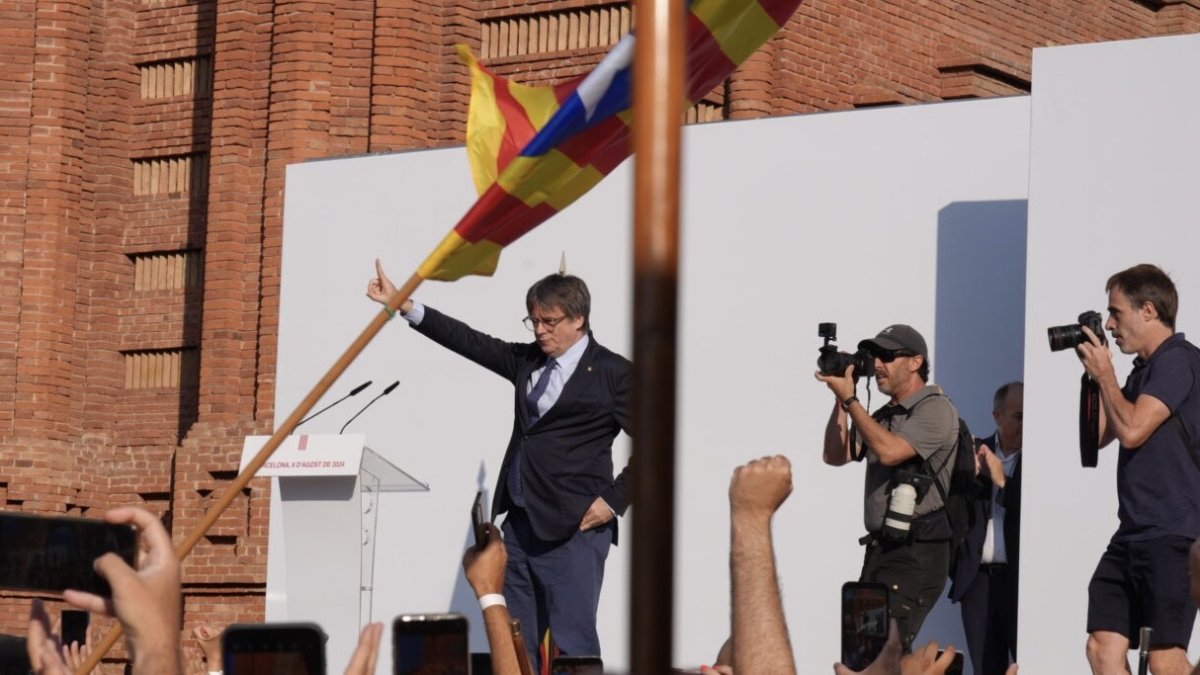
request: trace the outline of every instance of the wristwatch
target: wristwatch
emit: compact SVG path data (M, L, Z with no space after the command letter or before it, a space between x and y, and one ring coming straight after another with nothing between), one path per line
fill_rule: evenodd
M841 409L848 413L851 405L855 402L859 400L856 395L852 395L852 396L840 402Z

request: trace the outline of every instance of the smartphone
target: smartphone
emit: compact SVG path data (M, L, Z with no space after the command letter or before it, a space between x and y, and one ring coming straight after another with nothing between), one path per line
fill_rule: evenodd
M315 623L271 623L267 624L234 624L227 627L222 635L222 650L223 672L227 675L277 675L283 673L290 675L325 675L325 644L327 637L322 629Z
M551 668L552 675L604 675L603 662L600 656L581 656L561 655L552 659Z
M100 520L75 517L39 515L13 512L0 512L0 586L7 589L58 592L68 589L84 591L111 598L111 588L93 569L94 560L107 552L115 552L131 566L135 565L138 536L135 527L127 524L110 524Z
M852 670L863 670L879 656L887 640L889 627L888 592L886 585L878 583L848 582L842 586L841 641L841 662Z
M945 671L945 675L963 675L965 658L962 652L956 651L951 663ZM941 658L945 650L939 650L937 654L937 659Z
M393 622L393 649L394 675L470 675L468 640L468 624L465 615L454 613L438 614L407 614L398 616Z
M475 547L479 549L483 548L487 542L487 535L486 522L484 517L483 490L477 491L477 493L474 500L471 513L475 543Z
M61 613L61 639L64 646L70 645L76 641L81 647L87 643L87 632L89 624L89 612L81 610L63 609Z

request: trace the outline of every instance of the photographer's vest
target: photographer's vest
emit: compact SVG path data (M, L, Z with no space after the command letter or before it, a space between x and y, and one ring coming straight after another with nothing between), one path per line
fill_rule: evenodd
M936 485L930 488L915 507L911 530L913 539L920 541L936 541L952 539L953 531L945 512L942 495L948 491L954 449L958 438L958 414L937 385L928 385L896 404L889 404L872 414L872 418L893 433L904 428L913 414L930 398L940 399L951 406L953 425L941 435L939 448L927 460L918 455L896 466L887 467L880 462L877 455L864 446L862 454L853 459L860 460L865 457L867 461L864 504L864 527L874 535L878 535L882 527L896 471L902 469L933 476L936 470Z

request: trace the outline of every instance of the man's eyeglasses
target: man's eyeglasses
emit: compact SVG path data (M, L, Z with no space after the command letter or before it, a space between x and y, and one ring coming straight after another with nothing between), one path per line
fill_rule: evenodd
M553 330L563 321L568 318L565 314L556 318L537 318L530 316L526 316L522 321L524 326L531 331L535 331L539 325L543 326L548 330Z
M889 351L885 352L881 351L874 355L883 363L892 363L896 358L905 357L913 357L918 355L910 350L899 350Z

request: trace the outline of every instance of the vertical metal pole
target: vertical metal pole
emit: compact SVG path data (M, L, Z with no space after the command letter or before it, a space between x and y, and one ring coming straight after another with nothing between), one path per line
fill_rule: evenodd
M632 382L634 438L632 482L633 522L631 604L631 673L650 675L669 672L673 649L673 562L674 542L677 297L681 123L684 98L684 0L636 0L637 37L634 72L634 137L635 167L633 355L634 366Z

